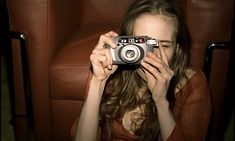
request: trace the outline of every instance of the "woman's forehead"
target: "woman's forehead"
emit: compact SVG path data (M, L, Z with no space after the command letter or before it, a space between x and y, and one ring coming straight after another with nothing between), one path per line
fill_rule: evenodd
M156 14L142 14L135 20L133 28L133 33L134 35L145 36L149 36L153 38L164 40L173 40L175 35L176 27L173 18L162 15Z

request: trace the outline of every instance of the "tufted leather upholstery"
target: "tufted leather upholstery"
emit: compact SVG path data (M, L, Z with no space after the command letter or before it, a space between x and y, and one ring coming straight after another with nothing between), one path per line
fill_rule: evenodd
M28 43L28 51L29 71L32 101L33 119L34 134L36 141L67 141L70 137L70 129L75 118L79 116L85 95L86 87L86 83L89 71L89 55L94 46L97 42L99 35L111 30L118 30L123 15L129 5L133 0L58 0L22 0L18 1L12 0L7 0L10 24L10 30L15 31L20 31L26 34ZM205 52L206 47L210 43L218 41L230 41L231 36L234 5L234 0L178 0L182 6L184 11L192 40L190 52L191 53L190 64L200 69L203 69ZM18 139L24 141L27 135L26 128L27 127L25 117L19 115L26 115L25 111L21 78L21 74L19 73L20 63L17 58L19 54L17 49L14 50L15 66L15 81L16 109L15 113L16 129ZM213 84L211 87L213 95L219 95L214 104L217 105L217 117L221 112L221 102L219 98L224 97L224 87L218 91L214 88L221 84L225 87L228 58L228 54L224 53L222 57L220 53L217 57L226 59L218 60L212 65L218 68L213 69L212 76L210 80ZM225 62L225 68L218 67L221 61ZM15 42L12 46L19 46Z

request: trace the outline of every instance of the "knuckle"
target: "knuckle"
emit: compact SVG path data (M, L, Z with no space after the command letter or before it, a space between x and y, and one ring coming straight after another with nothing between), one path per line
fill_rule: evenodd
M94 54L91 54L90 56L90 60L93 61L94 59Z
M100 41L103 41L106 37L103 33L100 37Z
M92 54L96 53L96 49L94 49L93 51L92 49Z

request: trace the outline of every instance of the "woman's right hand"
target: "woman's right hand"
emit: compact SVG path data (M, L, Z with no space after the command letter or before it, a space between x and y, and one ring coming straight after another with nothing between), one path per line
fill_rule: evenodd
M117 67L117 65L113 65L112 62L112 56L109 48L108 48L104 46L108 45L112 48L116 48L116 46L112 39L112 37L118 36L118 34L112 31L108 32L108 33L101 35L98 43L95 47L90 56L90 58L92 65L93 74L93 78L99 81L102 81L107 80L110 75L116 71Z

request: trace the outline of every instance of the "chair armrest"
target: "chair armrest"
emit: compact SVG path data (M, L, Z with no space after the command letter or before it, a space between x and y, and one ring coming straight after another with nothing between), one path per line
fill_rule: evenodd
M206 49L205 58L204 66L204 70L205 74L208 79L210 78L211 68L212 61L213 57L213 52L218 49L221 50L228 50L229 52L231 44L230 42L213 42L215 43L210 43Z
M208 80L208 82L210 89L211 94L212 106L213 107L212 112L210 124L207 135L207 139L208 141L213 140L221 140L224 133L223 126L224 123L223 119L226 118L225 111L227 111L226 106L230 105L228 99L231 96L229 90L229 84L231 84L231 82L229 82L230 76L229 78L229 73L231 73L231 50L230 52L231 47L231 43L229 42L215 42L210 44L209 44L206 49L204 64L204 72Z

